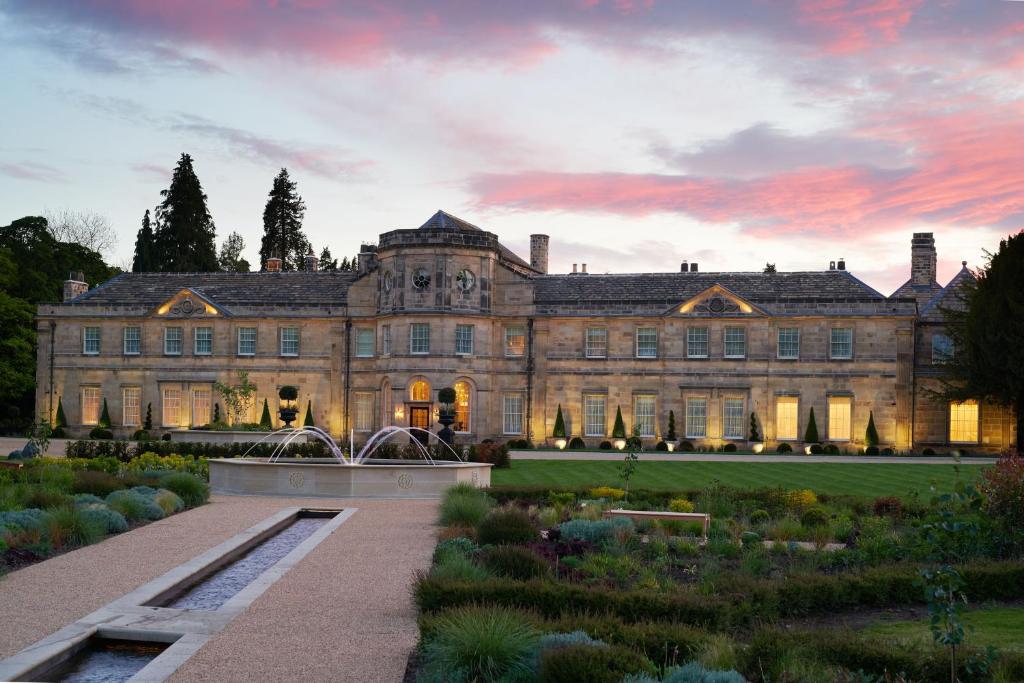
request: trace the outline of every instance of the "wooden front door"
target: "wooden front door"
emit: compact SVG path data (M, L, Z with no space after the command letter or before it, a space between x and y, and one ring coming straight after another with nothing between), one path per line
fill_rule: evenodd
M412 406L409 411L410 419L410 427L416 429L429 431L430 427L430 422L429 418L430 412L430 408L425 406ZM415 437L422 443L427 444L429 439L428 434L422 431L413 431Z

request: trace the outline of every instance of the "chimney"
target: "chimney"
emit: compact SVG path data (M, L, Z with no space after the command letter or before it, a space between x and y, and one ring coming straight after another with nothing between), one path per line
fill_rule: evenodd
M911 256L911 285L916 286L929 287L936 282L936 269L937 255L934 240L933 233L913 233Z
M63 282L63 301L66 302L72 300L88 291L89 287L85 279L84 273L80 271L74 271L69 273L69 279Z
M834 260L829 262L829 270L832 271L836 270L836 263Z
M572 264L573 270L572 268L572 273L575 274L578 272L576 263L574 263Z
M694 273L698 272L698 263L695 262L690 264L690 272Z
M845 259L841 257L836 264L837 270L844 271L846 270L846 264Z
M549 236L541 234L534 234L530 236L530 266L546 275L548 270Z
M309 272L318 272L318 257L314 253L312 246L310 244L309 250L304 259L305 266L305 270Z
M358 259L357 272L361 275L367 273L375 267L377 262L376 245L374 244L362 243L360 249Z
M588 264L584 263L582 265L582 274L587 274L587 265Z
M680 271L681 273L685 273L689 271L688 262L684 260L681 264L681 268Z
M265 260L264 270L267 272L281 272L282 268L282 260L275 256L270 256Z

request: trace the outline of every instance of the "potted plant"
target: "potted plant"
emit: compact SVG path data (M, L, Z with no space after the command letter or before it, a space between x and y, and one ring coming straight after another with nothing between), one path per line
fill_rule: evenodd
M455 404L457 397L455 390L451 387L446 387L439 390L438 395L439 408L438 415L438 422L442 425L442 429L438 432L438 436L441 440L450 445L454 442L454 433L449 426L455 422Z
M279 417L286 427L290 427L291 422L295 421L298 411L295 404L298 394L298 390L295 386L285 385L280 388L279 393L279 398L284 402L279 410Z
M759 432L756 413L752 412L750 415L750 431L748 439L751 443L751 449L756 454L762 453L764 449L764 444Z

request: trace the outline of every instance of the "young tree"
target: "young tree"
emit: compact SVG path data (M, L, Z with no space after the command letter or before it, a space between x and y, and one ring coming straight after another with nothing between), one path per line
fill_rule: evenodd
M157 227L155 234L156 251L155 262L161 271L174 272L211 272L219 270L215 242L215 226L207 207L207 197L193 168L192 159L189 154L182 154L172 176L170 187L160 193L164 198L156 210Z
M1016 449L1024 453L1024 313L1024 230L1001 241L997 253L989 255L987 264L971 278L964 281L958 303L943 309L954 351L943 367L945 374L940 395L946 401L962 401L968 399L993 402L1011 408L1016 415Z
M150 211L147 209L144 215L141 226L137 234L132 268L132 272L151 272L158 269L155 260L156 245L155 237L150 218Z
M67 426L67 420L62 404L62 397L59 397L57 406L55 422L55 428L63 428Z
M558 404L557 412L553 429L553 437L557 439L566 437L566 430L561 405Z
M337 259L332 258L331 252L327 246L324 246L319 257L319 268L321 271L332 272L338 270L338 264Z
M752 412L750 416L750 431L748 439L751 442L757 443L761 441L761 437L759 432L756 413Z
M250 265L248 261L242 257L242 253L245 247L244 238L237 232L232 232L222 244L218 258L220 269L227 272L237 272L246 273L250 271Z
M261 264L265 264L268 258L274 256L282 259L282 271L302 270L304 266L304 258L311 245L301 229L306 207L301 197L297 192L297 184L290 179L287 169L283 168L275 178L263 213L264 231L260 251Z
M777 272L776 265L773 263L766 263L766 264L763 270L763 274L773 274Z
M807 426L806 426L804 438L804 442L810 444L815 444L820 442L813 406L812 405L810 412Z
M670 410L668 420L668 425L665 440L668 442L675 442L677 439L674 411Z

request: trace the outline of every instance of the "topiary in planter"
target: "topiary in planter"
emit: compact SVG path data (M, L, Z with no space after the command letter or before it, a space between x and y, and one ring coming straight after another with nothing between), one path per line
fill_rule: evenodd
M616 416L613 427L612 434L612 439L626 439L626 433L624 423L621 412L621 407L617 407Z
M109 430L111 426L111 420L106 399L103 399L101 414L98 423L98 427Z
M97 426L92 429L89 434L91 439L104 440L109 440L113 438L113 434L111 430L100 426Z
M761 438L758 427L756 414L753 411L750 415L750 431L748 440L755 443L760 442Z
M147 402L147 407L146 416L144 421L143 428L145 431L150 432L153 430L152 415L152 404Z
M826 444L823 448L823 453L830 455L838 455L840 451L838 447L834 444Z
M279 399L287 401L293 401L297 399L298 394L298 390L296 387L289 385L284 385L279 390Z
M552 434L554 439L566 438L566 431L561 405L558 404L556 416Z
M675 442L677 438L674 414L674 411L670 410L668 418L668 425L665 437L665 441L670 442Z
M815 443L810 446L810 454L817 455L822 454L824 451L822 444Z

